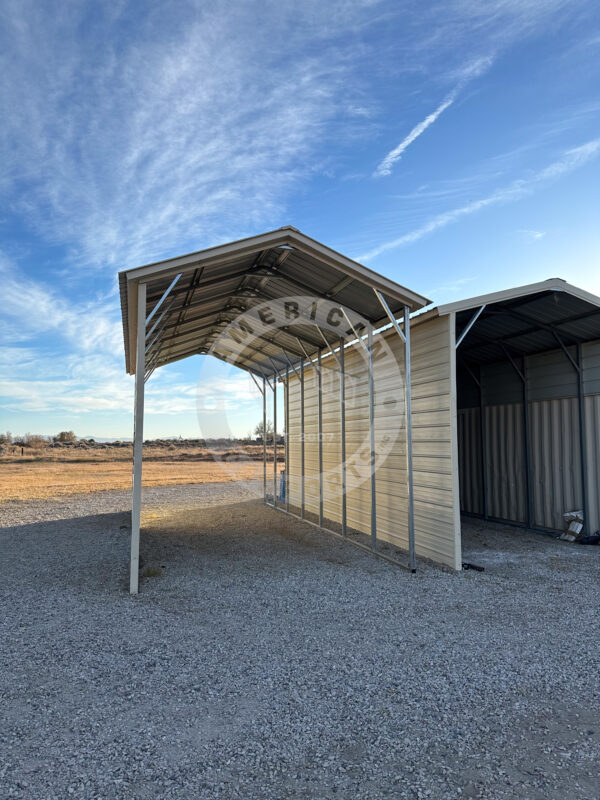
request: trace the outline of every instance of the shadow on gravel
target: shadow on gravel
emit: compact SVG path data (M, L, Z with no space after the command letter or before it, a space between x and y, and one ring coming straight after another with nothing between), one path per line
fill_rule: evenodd
M114 595L117 587L125 587L129 553L130 515L124 511L40 522L6 528L0 531L0 539L6 563L13 565L6 579L22 585L34 584L38 589L62 586L71 590Z
M342 567L351 566L371 572L389 566L340 542L326 533L317 531L311 526L266 508L259 499L244 502L201 508L189 507L177 510L167 509L150 511L144 515L140 553L145 566L159 564L166 569L184 559L202 564L203 570L231 569L233 565L250 565L257 571L277 571L283 568L301 569L311 563L333 563Z

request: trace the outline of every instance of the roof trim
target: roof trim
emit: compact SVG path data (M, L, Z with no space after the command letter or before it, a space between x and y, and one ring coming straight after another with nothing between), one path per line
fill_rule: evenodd
M546 291L563 291L589 303L600 307L600 297L568 283L562 278L552 278L547 280L535 283L470 298L452 303L438 305L438 314L444 315L474 308L483 304L488 305Z
M400 285L304 234L289 225L272 231L192 253L119 272L119 280L127 372L135 373L135 350L137 307L137 286L141 283L168 279L181 272L189 272L202 267L218 267L261 251L279 247L295 249L367 287L376 288L388 298L407 306L413 311L423 308L431 303L429 299Z
M209 248L182 256L157 262L120 272L129 281L153 280L203 265L217 266L233 257L240 257L261 249L283 246L295 247L358 280L366 281L395 299L404 302L408 300L412 311L430 304L431 300L402 286L356 261L347 257L299 231L291 226L286 226L269 232Z

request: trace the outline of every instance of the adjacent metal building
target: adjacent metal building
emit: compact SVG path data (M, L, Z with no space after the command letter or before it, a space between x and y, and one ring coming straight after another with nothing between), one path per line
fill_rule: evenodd
M583 509L588 532L600 527L600 298L556 279L422 311L429 301L289 227L119 274L127 371L136 378L130 591L138 592L144 384L157 367L196 354L212 354L249 372L263 396L263 420L271 403L277 433L277 391L284 391L285 485L281 492L277 461L268 470L264 443L264 502L414 571L419 556L458 570L462 565L460 512L546 531L560 531L564 512Z
M554 532L564 529L563 513L582 509L588 533L600 528L600 298L557 279L543 282L439 307L438 313L456 317L458 341L463 331L467 332L457 348L457 384L459 475L461 512L489 519L509 522L536 530Z

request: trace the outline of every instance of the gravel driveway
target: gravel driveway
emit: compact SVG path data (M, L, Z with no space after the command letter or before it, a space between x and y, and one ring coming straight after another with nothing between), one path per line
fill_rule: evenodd
M127 595L129 493L115 492L0 505L2 564L0 682L0 796L26 798L170 798L218 800L288 798L367 800L378 798L593 800L599 797L598 575L600 548L580 547L498 526L465 523L466 559L485 566L485 571L454 574L425 565L414 576L262 506L252 485L205 485L146 489L142 549L144 568L159 568L162 576L143 578L138 598Z

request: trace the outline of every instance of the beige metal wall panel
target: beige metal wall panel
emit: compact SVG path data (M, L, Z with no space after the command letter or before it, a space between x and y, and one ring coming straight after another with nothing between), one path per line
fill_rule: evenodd
M531 454L531 473L534 526L558 530L564 530L563 513L582 508L581 469L579 434L578 403L576 398L565 398L557 400L547 400L529 403Z
M453 473L452 446L452 379L450 318L442 317L423 322L412 329L413 473L415 516L415 546L417 554L460 570L460 529L457 523L458 501ZM395 333L387 332L384 338L400 367L391 371L386 360L374 360L375 406L377 537L404 549L408 548L408 501L404 396L404 347ZM357 344L345 352L346 383L347 519L349 527L370 533L370 485L367 363L361 346ZM337 363L331 357L323 360L323 411L324 517L341 523L341 501L339 371ZM319 507L317 418L317 386L314 370L305 368L305 410L306 510L318 515ZM290 380L290 502L299 506L301 493L300 444L300 382L295 377Z
M561 349L527 357L533 523L536 527L563 530L563 512L582 508L581 465L576 371ZM483 389L486 406L488 515L509 521L526 522L525 468L523 446L523 414L520 399L521 383L509 364L493 364L482 367ZM589 519L587 529L592 532L600 527L600 342L596 340L582 345L583 376L586 420L586 467ZM458 411L458 430L461 510L483 514L479 418L479 408L465 408ZM569 353L576 359L576 349L571 347Z
M578 404L577 397L530 402L529 406L531 475L534 526L563 531L564 525L562 515L568 511L582 508ZM519 403L486 408L488 453L487 475L488 485L488 515L511 521L526 522L526 505L522 432L522 407ZM479 409L464 409L459 412L459 453L461 510L472 513L483 514L481 495ZM589 530L595 531L600 524L599 464L600 452L600 395L586 396L587 465L589 507L591 515Z
M458 411L459 466L460 484L460 507L462 511L479 515L483 514L482 476L480 410L477 406Z
M587 527L588 533L592 533L600 529L600 393L585 397L586 447L588 505L590 513L589 523Z
M523 442L523 410L520 404L506 404L485 407L487 453L486 474L489 516L512 521L525 522L527 517L526 510L525 465Z

